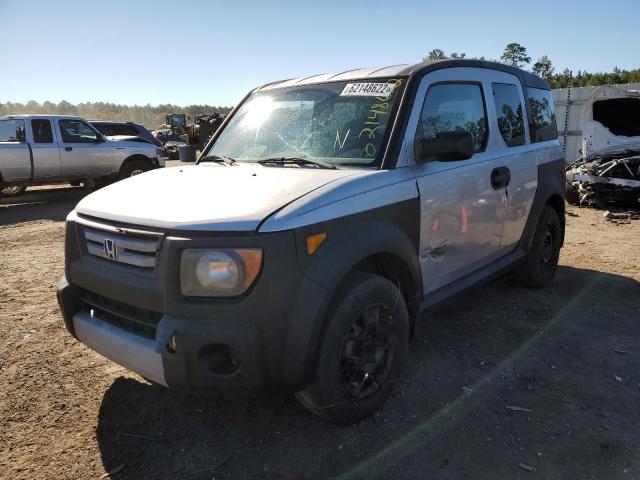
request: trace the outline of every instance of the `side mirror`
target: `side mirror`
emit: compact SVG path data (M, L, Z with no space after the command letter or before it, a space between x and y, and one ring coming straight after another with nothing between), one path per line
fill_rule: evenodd
M99 144L105 142L104 136L98 133L95 142L95 143Z
M429 160L442 161L454 161L463 160L471 158L474 152L474 144L472 135L468 132L464 131L453 131L451 132L441 132L437 134L435 138L416 137L414 147L415 159L417 163L424 163Z

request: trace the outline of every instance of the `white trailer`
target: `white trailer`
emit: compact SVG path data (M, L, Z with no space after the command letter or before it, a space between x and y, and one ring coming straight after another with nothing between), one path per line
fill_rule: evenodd
M565 162L570 163L593 152L617 145L640 142L640 83L628 84L606 85L600 86L557 89L552 90L556 114L557 127L562 145Z

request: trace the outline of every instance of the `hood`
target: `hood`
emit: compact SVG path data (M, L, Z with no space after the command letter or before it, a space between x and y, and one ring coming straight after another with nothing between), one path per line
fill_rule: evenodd
M612 153L625 150L640 151L640 93L636 90L625 90L615 86L605 85L594 90L586 101L582 139L582 149L583 157L588 160L597 155Z
M218 231L251 231L256 229L262 220L291 202L326 184L345 177L367 173L360 170L268 167L251 164L241 164L230 166L212 163L157 169L113 184L89 195L79 202L76 208L78 213L119 222L170 229Z

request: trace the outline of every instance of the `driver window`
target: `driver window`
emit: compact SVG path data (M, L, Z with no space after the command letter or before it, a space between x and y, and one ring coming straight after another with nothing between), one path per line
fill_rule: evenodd
M448 83L446 84L437 84L430 87L427 93L418 124L416 135L428 138L435 138L438 133L445 132L466 131L472 135L474 142L474 152L482 151L485 147L487 138L487 121L484 100L480 85L464 83Z
M73 120L60 120L59 124L62 140L66 143L92 143L96 142L98 138L96 132L84 122L79 120Z

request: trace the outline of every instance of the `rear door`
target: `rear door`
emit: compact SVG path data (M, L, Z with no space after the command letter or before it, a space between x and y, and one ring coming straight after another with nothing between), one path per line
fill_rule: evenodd
M502 157L501 164L508 169L510 180L504 191L506 199L506 214L501 239L500 249L504 253L514 250L518 245L533 203L538 181L538 163L536 153L539 146L532 144L529 131L523 89L518 78L505 72L491 71L490 98L491 107L496 115L495 152Z
M424 293L429 294L492 262L500 255L500 243L506 204L504 187L493 181L504 164L501 151L497 148L496 133L491 126L495 124L495 114L487 98L491 95L489 70L470 68L448 68L427 74L422 80L418 89L415 105L409 121L406 140L411 146L405 147L408 156L413 157L413 143L418 134L432 139L439 132L466 130L474 137L475 152L470 159L457 161L432 161L414 166L421 198L420 257Z
M25 137L25 121L20 118L0 119L0 174L5 182L16 181L25 181L31 178L32 170L32 166L29 147Z
M61 169L59 147L53 135L53 130L50 119L44 118L30 119L32 139L31 145L32 149L34 168L34 179L53 179L59 177L61 173Z
M110 142L99 142L101 136L84 120L68 118L70 119L58 119L57 126L59 130L61 143L60 148L61 170L62 176L95 177L111 172L113 164L113 148Z

